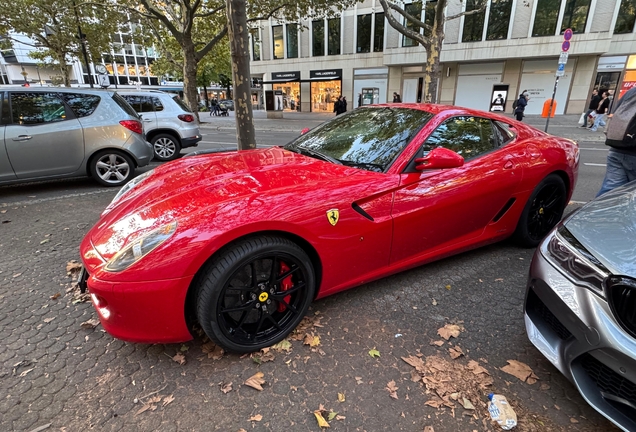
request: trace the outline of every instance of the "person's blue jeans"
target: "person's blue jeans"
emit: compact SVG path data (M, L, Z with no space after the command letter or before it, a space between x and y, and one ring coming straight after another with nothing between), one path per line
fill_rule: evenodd
M629 182L636 180L636 155L629 155L617 152L610 149L607 159L607 163L606 174L601 188L597 195L597 197L611 190L621 186Z
M605 115L603 114L598 114L595 119L593 125L590 129L593 131L595 131L597 130L599 126L604 127L606 124L604 120Z

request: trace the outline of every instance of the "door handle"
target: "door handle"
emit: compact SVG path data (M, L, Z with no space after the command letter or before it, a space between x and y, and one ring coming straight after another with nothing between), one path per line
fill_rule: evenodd
M146 122L152 122L152 120L150 119L143 118L143 121Z
M32 136L28 135L20 135L14 138L13 137L13 141L26 141L32 139Z
M512 169L514 166L513 162L509 160L509 161L506 162L503 167L505 169Z

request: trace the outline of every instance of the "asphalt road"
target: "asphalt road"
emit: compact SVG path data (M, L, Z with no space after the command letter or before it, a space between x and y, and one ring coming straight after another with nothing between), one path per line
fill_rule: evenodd
M100 187L87 178L0 188L0 431L30 430L51 424L49 430L230 431L319 431L314 413L321 405L345 418L330 421L334 431L421 431L429 425L437 432L500 430L485 419L484 394L491 391L508 396L520 417L519 431L605 431L616 430L584 402L574 387L555 370L526 339L522 308L528 267L534 251L503 243L456 256L317 301L309 315L320 324L305 330L321 340L315 349L294 340L290 352L274 352L273 360L226 355L216 360L207 353L202 338L179 345L140 345L115 340L100 329L82 329L81 323L97 316L89 303L75 303L66 289L72 280L66 274L66 263L77 258L79 242L117 191ZM435 408L425 405L435 392L411 381L413 368L401 359L410 355L434 356L451 362L450 347L460 347L464 354L452 363L464 367L470 359L479 362L492 377L494 384L471 399L477 410ZM582 165L571 209L592 198L600 186L606 152L599 142L581 142ZM204 126L202 148L231 147L236 142L233 131L215 126ZM499 369L512 359L529 365L540 380L536 384L525 383ZM298 135L296 131L257 131L257 142L262 145L284 144ZM439 346L430 343L439 340L438 329L451 322L463 328L459 336ZM256 372L263 372L263 391L257 391L243 383ZM468 381L454 383L461 394L475 394ZM187 361L183 366L172 359L179 352ZM373 358L368 352L375 348L381 357ZM393 380L396 399L387 388Z

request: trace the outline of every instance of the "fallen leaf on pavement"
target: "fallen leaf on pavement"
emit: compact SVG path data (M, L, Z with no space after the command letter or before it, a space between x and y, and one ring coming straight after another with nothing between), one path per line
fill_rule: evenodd
M380 357L380 352L374 348L374 349L369 350L369 355L374 358Z
M292 348L292 345L290 341L286 339L285 339L272 346L271 348L280 352L284 351L286 352L290 352Z
M574 418L570 418L570 422L574 424L575 423L579 423L579 422L578 420Z
M342 403L343 402L345 402L345 395L342 393L338 393L338 401Z
M311 347L315 347L319 345L320 345L320 340L319 336L315 336L312 332L311 334L306 334L303 340L304 345L308 345Z
M393 380L387 383L386 390L388 390L391 398L398 399L397 390L399 389L396 385L395 381Z
M508 364L500 369L507 373L516 377L520 380L529 384L534 384L540 377L536 376L530 367L524 363L520 362L516 360L507 360Z
M19 377L23 377L27 375L30 372L34 370L34 368L32 368L27 370L26 370L20 373Z
M176 356L171 357L173 361L174 361L180 364L180 365L184 365L186 363L186 359L184 355L180 352L175 355Z
M331 411L330 411L328 415L328 421L330 421L334 419L337 415L339 413Z
M214 360L218 360L222 358L224 354L224 350L223 349L212 342L208 342L202 345L202 351L208 355L208 358L210 358Z
M99 325L99 320L95 318L93 318L81 323L80 326L83 328L88 329L92 329Z
M456 338L460 335L461 329L458 325L454 324L446 324L445 326L439 329L438 330L438 335L448 341L450 337L454 337Z
M237 431L240 432L247 432L245 429L241 428Z
M451 290L451 285L447 285L444 287L448 290Z
M424 432L434 432L434 430L433 426L427 426L424 428Z
M436 341L431 341L431 343L429 344L434 345L439 347L442 346L445 342L442 340L438 340Z
M221 383L221 384L220 388L223 393L226 394L232 390L232 382L228 382L230 383Z
M46 318L43 320L45 323L49 323L55 319L55 317L48 317L50 318Z
M341 421L339 420L343 420L347 418L346 417L341 415L336 415L335 419Z
M465 409L470 410L475 410L475 407L470 400L464 397L463 399L463 403L462 404Z
M16 278L22 275L22 273L18 273L16 274L15 274L11 277Z
M136 415L138 415L146 411L152 407L148 404L144 404L135 414Z
M476 361L472 360L470 360L467 365L467 369L472 370L473 374L478 375L482 373L489 375L488 371L483 367Z
M356 382L358 385L363 384L362 377L355 377L356 381Z
M59 298L61 295L61 293L59 292L57 293L52 296L50 296L51 301L52 300L55 300Z
M245 385L247 385L257 390L262 391L263 389L262 384L266 383L267 382L263 379L264 375L263 372L258 372L249 378L245 381Z
M81 269L82 265L82 264L75 260L72 260L67 263L66 267L66 271L69 275L70 274L77 272Z
M249 421L253 421L260 422L262 420L263 416L259 414L253 416L248 419Z
M459 346L457 346L449 348L449 353L452 359L456 359L464 355L463 351L462 350Z
M162 404L164 407L166 406L175 400L174 396L172 394L170 395L165 397Z

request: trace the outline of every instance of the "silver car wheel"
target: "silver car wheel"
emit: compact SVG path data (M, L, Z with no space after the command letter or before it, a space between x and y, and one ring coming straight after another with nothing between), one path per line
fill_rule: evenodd
M176 145L174 141L166 137L161 137L154 142L154 150L157 155L161 158L165 159L169 159L173 157L176 151Z
M121 155L109 153L111 154L105 154L99 158L95 165L97 174L104 182L111 184L118 184L125 180L130 175L131 167L127 161Z

